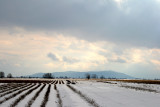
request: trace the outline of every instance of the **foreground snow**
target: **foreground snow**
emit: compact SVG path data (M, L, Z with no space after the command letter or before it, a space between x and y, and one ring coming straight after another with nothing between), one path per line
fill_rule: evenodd
M62 106L63 107L96 107L92 103L86 100L85 98L89 98L90 101L94 101L95 103L101 107L159 107L160 103L160 85L150 84L144 84L128 83L112 81L99 82L95 81L77 81L77 84L70 84L70 87L65 84L56 84L56 88L55 90L54 84L51 84L49 96L47 100L48 101L45 106L48 107L59 107L60 105L59 101L61 100ZM34 107L40 107L42 103L44 100L49 84L47 82L45 88L44 86L44 89L42 84L36 89L29 94L17 104L17 107L21 107L27 105L30 100L41 88L42 87L43 89L35 100L31 106ZM0 103L0 107L7 107L11 105L14 101L29 90L30 89L24 91L16 96L8 100L1 104ZM18 92L19 90L16 90L18 88L17 86L16 88L11 90L15 90L11 93L5 95L1 97L0 96L0 101L2 101L9 96L14 94ZM0 95L2 95L10 90L6 90L8 91L4 92L0 91ZM38 85L37 83L34 87L30 88L31 89L37 86ZM20 90L22 90L24 89L20 87L19 86ZM77 91L74 91L71 87L75 89ZM58 98L57 95L61 95ZM26 86L28 87L23 87L26 88L31 86ZM3 88L3 84L1 84Z
M97 82L92 82L82 81L75 85L71 85L75 88L85 94L89 97L91 98L99 104L100 106L105 107L159 107L160 103L160 94L158 93L149 92L143 91L137 91L132 89L128 89L123 87L119 87L119 84L112 84Z
M63 105L62 103L63 107L88 107L92 106L88 104L85 100L75 93L65 85L58 85L58 88L62 99Z

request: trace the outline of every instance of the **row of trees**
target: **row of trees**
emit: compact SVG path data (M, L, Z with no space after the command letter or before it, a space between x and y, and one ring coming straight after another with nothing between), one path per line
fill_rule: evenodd
M99 77L95 74L92 74L86 73L85 76L86 79L92 79L90 78L94 79L97 79ZM102 74L102 76L100 76L100 79L104 79L105 78Z
M5 77L5 73L1 71L0 74L0 78L4 78ZM10 72L7 76L7 78L12 78L13 77L11 73Z
M91 79L92 78L93 79L97 79L99 77L95 74L92 74L86 73L85 76L86 79ZM43 76L43 78L55 78L54 75L53 75L50 73L45 73ZM100 75L100 79L103 79L106 78L102 75L101 77ZM65 76L66 78L68 77L66 76Z
M86 75L85 73L85 78L88 79L92 78L93 79L97 79L99 77L95 74L91 74L87 73ZM45 73L43 76L43 78L56 78L50 73ZM104 79L105 77L103 75L99 78L101 79ZM67 76L66 77L67 79Z
M95 74L92 74L86 73L85 76L86 79L92 79L90 78L95 79L99 77ZM53 74L52 76L52 73L45 73L43 76L43 78L55 78ZM0 74L0 78L4 78L5 77L5 73L1 71ZM7 78L12 78L13 77L11 73L10 72L7 76ZM105 77L103 75L99 78L101 79L104 79ZM65 78L68 78L66 75Z
M54 76L50 73L45 73L43 76L43 78L54 78Z

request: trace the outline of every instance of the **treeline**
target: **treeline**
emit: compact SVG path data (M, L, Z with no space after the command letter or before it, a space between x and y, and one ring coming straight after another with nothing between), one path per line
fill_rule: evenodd
M3 71L0 71L0 78L5 78L5 74ZM12 78L13 77L11 73L9 73L6 77L8 78Z
M84 79L119 79L121 78L111 77L107 77L107 78L102 75L98 77L96 74L91 74L87 73L83 76L85 77L79 77L79 78ZM41 78L52 79L56 78L65 79L70 79L70 78L74 79L73 77L64 76L56 77L51 73L44 73L42 77ZM11 73L8 73L6 77L5 77L5 73L2 71L0 71L0 78L14 78L13 77ZM18 78L39 78L41 77L32 77L28 76L30 77L25 76L21 76L19 77L15 77ZM76 77L75 80L76 79L77 79Z
M102 74L99 78L96 74L92 74L86 73L85 76L86 79L99 79L97 78L101 79L105 79L105 78Z

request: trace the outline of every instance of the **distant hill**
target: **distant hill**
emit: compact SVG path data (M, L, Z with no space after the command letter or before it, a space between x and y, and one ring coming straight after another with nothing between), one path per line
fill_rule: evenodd
M132 79L135 77L132 77L123 73L121 73L113 71L93 71L83 72L71 71L68 71L64 72L53 72L52 74L56 77L65 77L66 76L72 78L85 78L85 74L87 73L93 75L91 74L95 74L99 77L103 75L105 78L121 78ZM41 76L42 78L44 73L37 73L32 75L26 76L29 77L39 77L40 78Z

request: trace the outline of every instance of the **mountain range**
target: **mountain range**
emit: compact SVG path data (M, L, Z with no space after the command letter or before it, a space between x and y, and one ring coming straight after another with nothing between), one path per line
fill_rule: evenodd
M57 78L61 77L76 78L85 78L86 73L87 74L90 74L92 78L92 74L93 76L94 74L99 78L102 76L106 78L120 78L127 79L131 79L135 78L126 74L113 71L92 71L84 72L70 71L67 71L63 72L54 72L51 74L55 77L59 77ZM36 73L36 74L25 76L28 77L36 77L40 78L44 76L43 75L46 73Z

